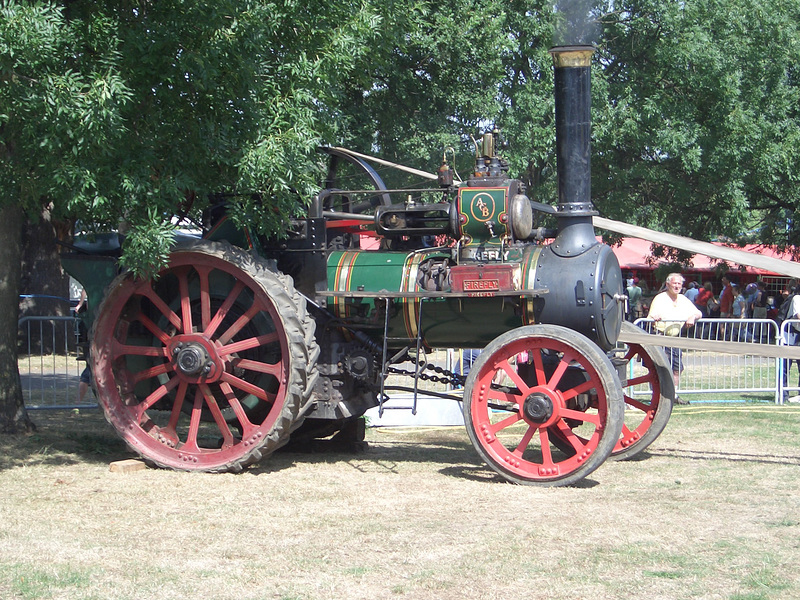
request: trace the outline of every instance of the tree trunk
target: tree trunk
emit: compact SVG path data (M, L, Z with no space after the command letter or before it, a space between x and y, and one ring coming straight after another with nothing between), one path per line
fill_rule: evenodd
M35 430L35 426L30 419L24 405L17 361L17 326L19 306L19 283L21 272L21 234L24 221L22 206L11 204L0 209L0 286L0 433L26 433Z
M52 221L50 207L44 205L37 219L27 219L22 230L22 268L19 285L20 302L19 307L19 317L34 316L70 316L69 289L69 278L61 268L59 248L56 242L60 235L56 228L63 224ZM46 325L40 340L40 331L38 327L31 328L28 342L33 351L48 354L53 352L62 353L67 344L74 344L74 340L62 324L53 324L51 329ZM64 226L59 228L68 233L69 228Z

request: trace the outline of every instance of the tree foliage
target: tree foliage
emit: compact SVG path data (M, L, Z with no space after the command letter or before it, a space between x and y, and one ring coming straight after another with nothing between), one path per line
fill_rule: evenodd
M60 213L114 226L122 219L128 222L130 243L125 256L130 267L146 270L156 267L152 258L166 255L171 239L162 223L194 201L201 205L208 191L250 192L257 190L269 199L271 211L254 206L246 193L238 216L261 230L275 233L282 225L281 217L296 211L320 179L313 158L317 145L337 127L323 109L331 104L335 81L350 71L354 59L364 52L380 20L366 3L224 1L191 3L180 0L99 3L77 0L62 4L11 2L3 4L0 31L2 54L0 106L4 161L0 175L5 202L37 203L43 196L54 202Z
M800 135L798 69L800 62L800 40L797 27L800 6L791 0L766 4L753 0L694 0L690 2L635 1L614 4L615 12L605 15L606 32L599 62L602 67L602 96L596 99L594 185L597 203L618 218L703 239L725 238L785 245L800 242L789 221L800 206Z
M511 143L506 153L514 175L527 181L536 199L550 201L556 197L551 60L547 51L557 35L559 44L595 40L598 49L593 64L593 191L598 210L610 217L702 239L794 245L800 241L800 229L793 227L800 204L800 138L798 68L800 64L799 5L791 0L765 4L752 0L692 0L688 2L641 0L579 3L589 26L579 24L581 12L554 13L552 3L523 0L502 3L486 0L477 4L433 5L413 1L404 12L393 10L383 16L388 27L348 84L346 105L342 107L350 143L407 162L425 158L429 169L448 144L469 151L468 134L478 126L499 125ZM581 31L569 34L569 26Z
M209 192L243 193L239 209L232 216L263 232L277 233L286 216L301 209L319 178L315 148L336 129L337 123L327 117L337 80L347 74L373 37L380 19L366 1L336 2L283 0L191 2L180 0L145 0L37 2L0 1L0 217L24 211L35 216L43 204L52 205L54 216L120 229L126 236L122 262L142 275L161 267L172 242L171 216L189 211L197 214ZM16 348L12 341L2 347L0 403L8 422L26 428L19 415L19 388L4 375L16 371ZM16 303L16 282L2 278L3 307ZM16 311L6 310L1 330L15 332ZM2 255L5 262L19 263L19 252ZM256 205L250 192L260 190L265 205ZM19 237L8 237L3 242L17 249ZM4 264L0 264L3 274L19 273Z
M332 114L342 125L335 142L367 151L378 151L384 157L412 166L427 168L438 164L445 148L468 149L469 136L482 123L492 119L497 113L497 84L503 77L501 48L505 47L503 27L504 8L495 0L433 2L429 0L387 1L377 0L375 5L380 14L381 29L366 54L355 58L355 67L350 76L342 81L337 90L339 101Z
M122 130L119 108L130 97L116 69L118 58L115 36L99 27L69 27L60 9L52 4L4 3L0 9L0 153L0 202L21 204L32 211L44 196L62 197L64 210L74 201L86 201L94 196L98 187L88 161L97 162L97 156L108 155L119 140L118 133Z
M470 134L482 127L499 124L512 144L507 152L514 174L528 181L538 199L554 198L551 47L559 22L578 27L581 13L554 13L552 3L530 0L433 3L428 0L264 1L187 3L180 0L96 2L76 0L64 3L4 2L0 27L0 114L2 199L32 207L46 196L62 213L113 225L122 217L130 223L129 264L137 266L166 253L170 239L161 223L211 191L262 192L271 208L266 211L245 192L237 217L267 232L281 230L282 219L302 206L321 179L315 149L322 142L343 144L429 169L449 145L463 151L462 169L469 170ZM626 0L583 4L584 18L593 21L598 50L594 64L594 185L596 205L607 215L706 239L722 236L791 245L799 234L791 226L800 207L798 195L798 3L788 0L765 4L752 0L704 0L678 1Z

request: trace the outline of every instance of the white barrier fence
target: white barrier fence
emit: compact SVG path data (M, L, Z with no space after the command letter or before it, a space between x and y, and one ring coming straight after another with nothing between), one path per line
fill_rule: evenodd
M800 396L800 360L763 356L758 349L769 346L774 355L775 346L799 345L800 335L794 328L800 329L800 320L787 320L780 327L772 320L702 319L693 328L680 330L681 337L718 341L742 341L742 354L734 354L702 350L682 350L683 367L678 389L678 394L713 401L738 400L752 395L755 400L773 399L777 404L795 396ZM20 321L21 351L19 365L26 405L30 408L67 408L97 405L91 391L83 402L78 402L78 377L86 364L76 360L74 337L75 318L71 317L30 317ZM55 330L64 328L60 340L72 339L50 355L30 347L31 331L36 328L39 338L52 336L55 340ZM646 332L654 333L653 321L641 319L635 323ZM459 370L453 356L449 352L444 368ZM631 377L636 365L631 364Z
M85 361L79 359L77 351L78 341L78 320L72 316L28 316L19 320L18 366L25 405L29 409L57 409L91 407L96 406L96 401L90 391L82 401L79 398L79 388L80 376L85 367Z
M775 354L775 346L797 345L800 335L794 333L794 325L800 326L800 321L788 320L779 327L774 321L767 319L701 319L691 328L682 327L680 322L661 322L656 330L656 324L650 319L639 319L634 323L648 333L664 333L668 339L672 334L684 338L741 343L741 354L735 354L704 350L685 349L680 352L682 367L677 394L684 396L693 395L704 399L720 401L738 399L749 396L756 400L772 399L777 403L782 403L790 397L800 394L800 361L764 355ZM765 352L765 347L770 347L770 353ZM790 382L798 382L795 387ZM664 346L669 347L665 340Z
M778 362L778 383L779 389L778 393L781 403L791 397L800 395L800 360L794 360L780 359ZM781 324L779 337L780 345L788 345L795 346L800 345L800 320L790 319ZM791 385L791 381L798 381L796 386Z

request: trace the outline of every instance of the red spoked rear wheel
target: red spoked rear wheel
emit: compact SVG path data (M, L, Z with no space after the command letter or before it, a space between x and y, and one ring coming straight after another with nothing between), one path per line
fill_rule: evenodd
M613 450L622 429L624 406L621 387L610 360L597 346L584 336L564 327L549 325L533 325L516 329L500 336L487 346L473 365L465 384L464 415L468 434L477 451L492 469L513 483L549 486L575 484L601 465Z
M314 361L319 353L304 330L314 323L307 317L303 298L293 292L290 279L270 271L244 251L225 244L201 242L175 250L168 266L155 280L137 280L125 274L113 282L96 318L92 344L93 373L99 400L110 423L136 452L155 465L182 470L237 471L283 445L305 412L316 375Z

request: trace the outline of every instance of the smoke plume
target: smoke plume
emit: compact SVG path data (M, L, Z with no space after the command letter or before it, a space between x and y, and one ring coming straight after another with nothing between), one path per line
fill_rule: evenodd
M600 24L597 18L597 7L593 0L554 0L554 10L556 17L553 46L574 45L597 45L600 34Z

